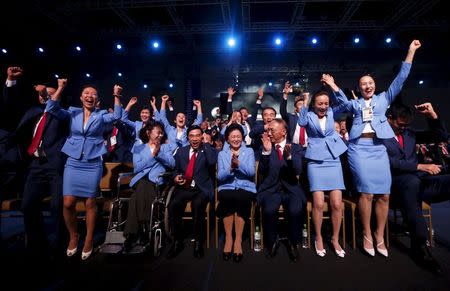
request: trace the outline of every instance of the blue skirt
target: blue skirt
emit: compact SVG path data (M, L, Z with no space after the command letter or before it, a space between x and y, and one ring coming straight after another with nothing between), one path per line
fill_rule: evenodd
M335 190L339 189L344 190L345 188L341 163L339 158L335 159L331 157L323 161L308 160L307 169L308 177L310 185L310 192L319 191L328 191Z
M78 160L71 157L68 158L65 165L63 181L63 195L67 196L67 195L79 197L90 198L97 196L100 181L102 176L103 166L101 157L90 160L83 159Z
M381 140L374 138L360 138L350 142L348 148L348 159L353 178L353 182L355 185L358 192L373 194L389 194L392 180L391 175L389 160L386 149Z

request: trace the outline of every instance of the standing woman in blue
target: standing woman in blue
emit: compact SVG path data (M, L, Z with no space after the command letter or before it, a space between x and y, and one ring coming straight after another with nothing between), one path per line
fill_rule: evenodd
M321 81L329 85L341 104L348 111L354 114L353 124L349 137L348 158L356 189L361 195L359 201L359 207L363 228L363 248L370 256L374 256L375 252L370 223L373 197L377 195L375 207L375 212L377 223L376 231L374 233L377 251L384 257L388 257L388 251L385 246L383 236L389 208L389 196L391 185L391 176L388 155L381 139L394 138L394 133L387 120L385 113L390 104L400 92L404 82L408 76L416 50L422 45L418 40L413 40L410 45L405 59L398 74L387 90L377 95L375 93L375 82L371 75L364 75L359 80L360 97L356 100L347 100L344 94L335 83L332 76L324 74Z
M59 94L54 94L47 104L46 111L60 119L70 120L70 134L61 151L68 156L65 166L63 178L63 186L64 204L63 213L66 226L70 235L70 239L66 254L69 258L77 254L77 249L79 236L77 230L76 204L78 197L84 200L86 211L86 235L81 260L87 260L93 251L93 236L96 218L96 197L100 180L102 176L102 157L107 151L103 136L104 132L108 125L121 118L122 112L120 99L121 87L115 84L113 91L114 101L114 113L109 113L105 110L99 110L94 107L98 100L97 89L91 85L83 88L80 98L83 108L71 107L67 110L60 108ZM58 87L63 85L58 81Z
M226 235L223 253L223 259L227 261L231 258L231 251L233 247L233 261L239 262L243 259L242 244L242 235L245 222L245 218L249 216L251 205L251 198L256 194L256 187L254 182L255 170L255 159L253 149L246 147L244 139L244 128L241 124L235 123L231 123L227 128L225 132L225 143L223 149L218 155L218 167L217 178L218 182L219 216L223 218L224 227ZM235 231L235 239L233 245L233 224Z
M332 214L331 218L333 227L333 232L331 242L337 255L342 258L345 256L345 252L339 244L339 234L342 216L342 190L345 189L342 168L339 156L348 149L334 128L334 119L333 110L330 106L330 99L328 93L324 91L320 91L315 94L311 100L312 110L308 112L308 97L305 97L304 103L300 110L298 121L299 126L306 128L308 139L308 143L305 156L308 159L307 170L310 187L313 197L313 207L312 214L314 222L316 236L315 243L315 249L318 256L324 257L326 253L323 242L321 231L323 216L324 196L325 192L329 192Z

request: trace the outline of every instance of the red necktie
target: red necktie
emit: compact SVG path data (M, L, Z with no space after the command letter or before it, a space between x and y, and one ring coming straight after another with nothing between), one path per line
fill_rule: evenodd
M278 143L276 146L276 148L279 160L281 161L283 157L282 150L281 152L281 147Z
M300 131L299 140L300 145L304 146L306 141L305 140L305 129L304 127L300 127Z
M116 137L117 136L118 128L114 126L113 129L112 134L110 140L111 143L111 138L114 137ZM115 144L110 144L110 146L108 148L108 152L112 152L114 150L116 143L117 145L117 140Z
M31 143L27 150L28 154L31 156L32 156L39 146L42 136L44 128L46 121L47 116L47 112L44 112L44 113L37 127L35 135L33 138Z
M189 161L185 174L186 184L184 184L188 187L189 187L192 181L195 164L197 153L195 150L194 151Z
M402 149L404 148L404 143L402 134L398 134L397 137L399 144Z

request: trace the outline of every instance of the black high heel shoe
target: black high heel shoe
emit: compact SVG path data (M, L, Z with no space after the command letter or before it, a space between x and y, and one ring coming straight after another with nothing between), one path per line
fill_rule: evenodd
M233 260L235 263L239 263L241 262L243 258L243 254L242 253L238 254L237 253L233 253Z
M230 252L223 252L223 260L228 261L231 259L232 255L232 253Z

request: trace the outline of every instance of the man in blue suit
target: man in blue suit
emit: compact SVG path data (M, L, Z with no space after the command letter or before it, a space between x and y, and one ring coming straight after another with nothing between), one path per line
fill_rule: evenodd
M62 216L62 184L63 180L62 173L66 158L61 149L69 132L69 122L61 121L44 111L47 100L57 89L38 84L35 88L38 94L39 105L31 108L25 113L15 132L15 138L21 150L22 159L27 162L27 172L23 195L22 207L24 215L24 222L27 239L27 251L31 258L48 258L48 255L59 257L63 254L63 242L62 242L64 227ZM50 196L51 224L51 235L50 246L47 241L42 212L42 201L46 194Z
M422 164L418 162L416 151L416 144L446 141L447 137L447 131L429 102L415 106L418 113L426 116L431 130L419 132L407 128L413 116L410 108L402 104L396 104L391 106L386 113L390 125L397 137L383 140L388 152L392 174L392 187L391 192L394 200L399 201L402 212L408 224L411 242L412 257L418 264L435 273L441 273L442 271L439 265L432 255L426 243L427 237L427 227L422 212L422 201L431 202L438 202L450 199L450 175L439 175L441 167L435 164Z
M187 129L187 137L190 145L179 148L175 155L175 165L174 182L176 186L172 199L169 205L169 214L174 242L167 255L167 258L174 258L184 249L182 223L182 218L187 202L191 200L191 204L193 219L193 235L195 240L194 247L194 257L199 258L204 256L203 244L204 240L204 220L207 203L213 199L214 195L214 191L213 184L217 159L217 151L207 143L203 143L203 132L199 125L193 125Z
M257 200L262 207L263 215L264 239L269 251L268 257L275 257L278 246L277 233L278 211L281 204L287 216L288 224L288 253L291 260L295 262L299 257L297 246L300 241L301 222L302 210L306 199L303 191L299 184L299 176L302 170L302 150L299 145L287 143L287 126L285 121L281 119L274 119L268 125L268 130L262 136L262 150L259 167L259 175L262 180L258 189Z

